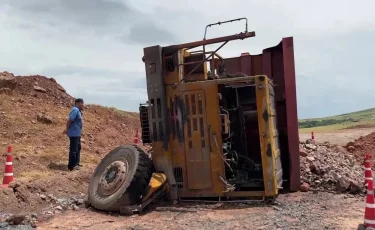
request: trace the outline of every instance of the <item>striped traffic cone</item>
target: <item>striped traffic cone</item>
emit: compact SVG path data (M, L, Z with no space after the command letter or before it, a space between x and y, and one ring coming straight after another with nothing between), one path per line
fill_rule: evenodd
M5 169L4 173L3 182L1 186L1 187L6 188L10 185L8 184L13 181L13 171L12 154L12 147L10 146L8 146L8 148L5 165Z
M366 199L365 215L364 224L366 228L374 228L375 226L375 203L374 198L373 181L369 181L368 184Z
M136 129L136 133L134 137L133 142L135 145L138 145L139 138L138 129Z
M367 187L369 181L373 181L372 171L371 167L370 158L369 154L366 154L365 157L365 161L364 165L365 169L365 187Z

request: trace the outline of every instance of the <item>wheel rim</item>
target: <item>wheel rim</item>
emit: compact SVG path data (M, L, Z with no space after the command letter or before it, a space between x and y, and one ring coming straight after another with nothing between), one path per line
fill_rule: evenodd
M123 184L124 183L129 171L129 168L128 161L124 159L122 160L115 161L108 165L102 174L100 178L99 186L99 190L100 190L102 195L106 195L108 196L114 194Z

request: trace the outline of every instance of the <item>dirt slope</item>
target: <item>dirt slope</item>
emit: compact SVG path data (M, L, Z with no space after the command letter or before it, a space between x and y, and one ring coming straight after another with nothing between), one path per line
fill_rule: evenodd
M32 211L49 204L35 198L37 193L51 194L59 196L66 196L74 194L86 193L89 176L96 165L107 152L118 145L132 143L136 130L140 126L138 114L125 112L96 105L87 105L84 111L84 128L82 138L82 146L81 161L84 167L79 171L67 172L68 150L68 139L63 133L67 117L74 100L54 79L41 76L14 76L8 73L0 73L0 152L5 153L8 145L12 145L14 152L14 168L15 180L22 182L22 193L27 199L23 200L18 196L17 201L5 202L6 198L14 197L14 195L6 192L0 194L0 213L8 210L9 212ZM1 153L0 162L0 176L2 181L5 156Z
M361 136L361 137L352 142L347 143L346 146L347 150L353 154L359 161L363 161L364 160L365 154L369 154L371 156L373 161L375 160L375 132L374 132L365 136Z

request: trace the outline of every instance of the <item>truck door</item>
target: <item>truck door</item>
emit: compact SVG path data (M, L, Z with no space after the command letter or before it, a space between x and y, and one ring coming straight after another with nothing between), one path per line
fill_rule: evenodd
M210 159L210 152L208 138L208 131L206 113L206 99L204 90L192 90L190 91L184 91L182 94L186 107L187 119L184 130L186 156L188 187L190 189L203 189L212 188L211 168Z
M279 145L278 131L276 121L276 114L274 94L274 89L272 85L265 76L258 76L256 79L256 85L257 89L256 93L257 101L258 118L261 147L262 164L265 192L265 196L276 196L280 187L282 186L283 178L282 179L283 174L281 162L281 157Z

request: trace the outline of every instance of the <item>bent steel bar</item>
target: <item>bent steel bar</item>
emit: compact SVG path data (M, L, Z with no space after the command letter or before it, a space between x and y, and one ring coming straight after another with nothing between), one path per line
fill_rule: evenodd
M225 21L221 22L220 21L216 23L210 24L209 24L206 26L203 40L206 40L207 30L210 27L217 25L221 25L227 23L229 23L237 21L246 20L245 29L245 31L243 32L247 33L248 31L248 19L244 17L243 18L239 18Z
M176 50L186 48L190 49L193 48L204 45L208 45L218 43L234 40L242 40L251 37L255 37L255 31L251 31L253 32L242 33L221 37L213 38L205 40L203 40L187 43L176 45L175 45L164 47L162 48L168 51L171 50Z

